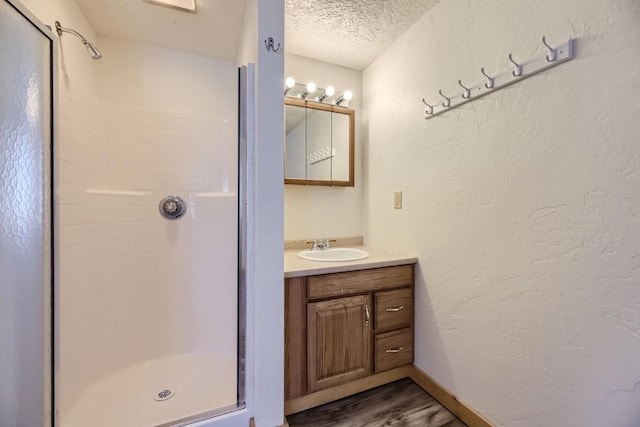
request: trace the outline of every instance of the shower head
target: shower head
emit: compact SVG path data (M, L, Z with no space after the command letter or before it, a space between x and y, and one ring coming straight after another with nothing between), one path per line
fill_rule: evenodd
M79 38L84 45L87 50L92 58L92 59L96 60L101 58L102 56L98 49L78 32L72 29L68 28L62 27L59 21L55 21L55 28L57 33L60 37L66 32L74 35Z
M95 46L91 43L87 41L86 40L85 46L91 57L96 60L101 58L103 56L102 55Z

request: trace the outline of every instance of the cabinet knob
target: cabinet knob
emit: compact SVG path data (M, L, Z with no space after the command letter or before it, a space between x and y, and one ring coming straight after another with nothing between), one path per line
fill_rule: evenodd
M405 347L403 346L400 347L387 350L386 349L386 353L398 353L405 349Z
M399 307L388 308L387 307L386 312L398 312L404 309L406 307L402 306L397 306Z

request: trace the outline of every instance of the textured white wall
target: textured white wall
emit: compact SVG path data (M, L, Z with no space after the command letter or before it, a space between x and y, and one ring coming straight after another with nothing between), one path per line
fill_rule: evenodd
M361 72L295 55L286 54L285 59L285 75L294 77L296 81L307 83L312 81L322 88L332 84L337 91L352 90L354 96L348 105L356 111L355 137L356 141L355 176L355 187L336 187L285 185L285 240L293 240L311 238L359 236L363 234L362 219L362 160L361 103L362 97Z
M416 333L416 364L497 425L513 427L552 426L610 426L631 427L640 425L640 248L640 149L640 104L636 98L640 87L640 2L632 0L493 1L442 1L369 66L363 76L368 156L366 179L367 238L370 244L418 254ZM545 51L538 41L543 34L552 42L577 37L577 59L425 122L420 98L437 99L437 90L456 91L458 77L464 82L480 81L480 67L492 72L508 68L507 53L521 59ZM392 209L392 191L404 190L404 209Z

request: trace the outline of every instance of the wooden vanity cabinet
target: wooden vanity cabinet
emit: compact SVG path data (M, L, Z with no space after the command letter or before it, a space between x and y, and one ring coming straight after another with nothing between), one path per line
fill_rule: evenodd
M285 400L290 400L413 362L413 306L414 264L286 279L285 288Z

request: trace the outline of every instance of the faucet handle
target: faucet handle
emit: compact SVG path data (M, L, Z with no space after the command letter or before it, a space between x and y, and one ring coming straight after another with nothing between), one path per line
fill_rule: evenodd
M319 249L320 242L317 240L308 240L304 242L307 244L311 244L311 250L315 250Z
M324 248L327 249L328 249L332 247L331 243L336 243L337 241L337 239L325 239L323 242Z

